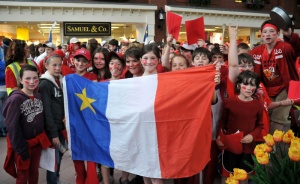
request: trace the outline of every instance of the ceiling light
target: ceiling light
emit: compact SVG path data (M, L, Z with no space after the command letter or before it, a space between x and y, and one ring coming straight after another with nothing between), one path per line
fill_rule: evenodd
M52 27L42 26L38 28L45 29L50 29ZM53 29L60 29L60 27L53 27Z
M205 31L216 31L216 29L205 29Z
M114 29L120 28L118 27L110 27Z

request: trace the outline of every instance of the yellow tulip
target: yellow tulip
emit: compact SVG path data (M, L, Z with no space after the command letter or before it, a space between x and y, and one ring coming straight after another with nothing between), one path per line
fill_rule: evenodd
M266 144L263 144L264 148L264 151L268 153L269 153L274 149Z
M275 143L272 135L271 134L267 134L267 135L263 137L267 145L271 147L274 146Z
M296 137L295 136L292 140L291 138L291 142L290 146L294 146L298 148L296 149L300 149L300 138Z
M283 138L283 142L290 144L288 143L290 143L293 138L294 140L295 135L294 137L294 132L292 130L288 130L284 135Z
M289 156L291 160L295 161L296 162L300 161L300 150L298 146L298 148L295 146L290 146L288 153Z
M283 138L284 132L283 131L275 130L275 131L273 135L274 141L277 142L281 142Z
M268 153L263 151L258 151L256 154L256 158L259 164L265 165L269 163L269 160Z
M266 144L260 144L256 145L256 146L254 150L254 154L255 156L257 152L260 151L266 152L270 153L272 151L272 147L270 147Z
M248 175L246 171L242 169L235 168L233 169L234 173L235 174L233 174L235 179L240 180L246 180L248 177Z
M239 184L239 181L236 179L235 178L231 173L230 176L226 179L225 183L228 184Z

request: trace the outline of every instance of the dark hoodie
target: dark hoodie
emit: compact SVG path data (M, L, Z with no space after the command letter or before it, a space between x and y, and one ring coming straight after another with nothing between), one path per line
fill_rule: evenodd
M46 132L52 141L53 138L57 138L59 136L59 132L65 129L65 127L63 123L64 113L64 103L63 98L62 87L57 85L53 76L48 73L50 72L46 71L45 74L42 75L40 79L39 88L39 92L41 93L44 106L45 120ZM62 78L60 75L60 84L62 84Z
M9 97L6 101L3 108L3 115L6 119L5 121L10 141L13 148L17 153L21 155L22 160L25 160L29 158L29 154L28 147L26 140L28 140L36 137L36 136L44 131L44 122L43 105L40 93L34 93L34 100L30 99L30 97L20 90L16 90L11 93Z

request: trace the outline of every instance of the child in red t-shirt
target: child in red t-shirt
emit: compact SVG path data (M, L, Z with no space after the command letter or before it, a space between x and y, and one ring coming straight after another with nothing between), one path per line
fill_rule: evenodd
M228 64L229 70L227 85L227 90L229 98L230 97L235 95L234 88L234 83L236 80L239 73L245 70L249 70L254 71L254 62L253 58L249 55L245 53L243 53L239 55L237 55L237 46L236 39L238 27L233 27L229 26L229 35L230 39L229 56L228 54L229 60ZM283 100L275 102L272 102L268 95L264 86L262 82L261 82L257 91L256 96L263 104L264 105L263 118L263 125L264 125L260 134L256 137L255 136L255 141L259 142L264 141L263 136L267 135L269 133L270 129L270 120L268 112L269 109L273 109L278 107L281 106L289 106L294 103L293 102L292 100L288 99Z
M222 161L223 169L228 172L223 174L222 183L224 183L228 173L233 172L233 168L237 168L244 169L247 173L252 172L252 170L249 166L245 164L245 160L246 161L253 165L254 164L251 156L253 152L255 145L254 137L258 136L263 126L262 121L263 108L263 104L257 99L253 96L256 92L259 87L260 79L258 75L251 71L247 70L239 74L237 80L235 84L235 90L238 95L229 98L224 101L223 110L221 119L219 123L219 130L221 130L226 134L233 134L238 131L243 132L244 136L240 141L242 145L242 152L238 154L232 152L225 149L224 151L223 152L223 157ZM229 145L223 145L219 135L216 141L219 147L225 146L225 148Z

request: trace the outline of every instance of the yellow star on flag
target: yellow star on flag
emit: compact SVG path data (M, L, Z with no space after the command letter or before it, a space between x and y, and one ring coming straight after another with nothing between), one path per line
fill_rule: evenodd
M88 107L89 108L96 114L96 113L94 109L91 105L91 103L95 102L97 100L90 98L89 99L86 95L86 89L85 87L82 91L82 94L76 93L75 93L78 97L79 98L83 101L82 102L80 109L81 111Z

